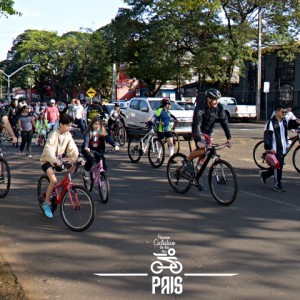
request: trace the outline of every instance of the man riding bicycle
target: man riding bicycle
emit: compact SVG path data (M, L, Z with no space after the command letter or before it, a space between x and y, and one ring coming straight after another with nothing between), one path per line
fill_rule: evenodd
M122 123L125 129L125 126L124 121L122 117L126 118L126 115L122 113L121 108L120 110L120 105L117 103L115 103L114 108L111 112L109 116L108 123L108 132L110 136L111 134L111 132L115 129L116 123L116 121L119 117L119 119Z
M223 129L229 146L230 147L232 143L231 135L226 114L222 105L218 100L221 96L221 93L216 89L212 88L205 91L206 102L203 108L199 100L198 100L194 111L192 125L192 134L196 145L196 149L192 151L189 155L187 159L184 163L186 172L191 173L193 172L193 166L191 163L192 160L197 157L204 158L207 147L211 147L212 141L213 129L216 122L218 121Z

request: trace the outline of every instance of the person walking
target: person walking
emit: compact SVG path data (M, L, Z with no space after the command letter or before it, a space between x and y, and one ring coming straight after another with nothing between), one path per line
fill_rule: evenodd
M85 127L84 113L84 109L80 102L81 101L77 99L73 99L74 106L73 107L72 114L73 112L74 124L76 125L80 128L82 135L85 130L86 126Z
M269 177L274 176L274 191L280 192L284 192L285 190L282 185L282 172L284 164L284 158L286 154L289 145L288 140L288 129L296 129L300 124L300 119L291 119L287 120L285 116L288 112L287 107L282 104L278 104L275 109L275 114L266 124L264 132L264 147L267 152L276 156L273 160L277 159L278 168L275 168L275 166L270 166L269 170L261 170L259 173L262 183L266 184Z
M51 99L50 102L50 106L47 106L45 110L45 116L47 120L49 125L50 131L57 128L59 123L59 117L60 115L59 110L55 104L56 103L54 99Z
M17 142L15 144L16 148L18 148L19 129L18 126L18 119L20 114L20 110L18 106L18 100L16 99L12 99L10 106L8 107L8 111L7 113L9 122L11 126L15 136L17 138Z
M18 121L18 125L21 132L21 142L19 154L22 154L26 144L27 144L26 152L26 156L30 158L31 156L32 158L31 150L31 146L33 134L35 127L34 117L29 114L29 106L25 105L21 107L21 113Z

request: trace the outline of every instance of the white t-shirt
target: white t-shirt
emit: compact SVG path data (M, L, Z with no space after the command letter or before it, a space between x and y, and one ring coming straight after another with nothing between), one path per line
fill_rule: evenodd
M83 117L83 113L84 109L82 105L81 104L79 105L74 105L73 108L73 117L76 119L81 119Z

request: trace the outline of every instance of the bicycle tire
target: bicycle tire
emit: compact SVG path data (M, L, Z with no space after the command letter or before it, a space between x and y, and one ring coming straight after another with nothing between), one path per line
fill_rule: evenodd
M120 127L118 130L118 141L120 146L124 146L126 142L127 136L126 131L124 127Z
M44 213L44 210L42 209L42 205L45 200L46 194L47 189L50 182L49 177L48 179L47 175L43 175L39 178L37 186L37 197L39 206L42 212Z
M236 174L233 168L227 161L221 160L216 160L211 166L209 170L208 177L208 182L211 194L218 203L224 206L228 206L232 204L236 199L238 191L238 187Z
M83 180L84 186L89 192L92 192L94 185L93 174L91 171L89 174L89 179L85 179L83 176Z
M136 137L131 137L128 143L128 155L131 161L132 162L137 163L140 159L142 155L142 149L141 145L140 138Z
M102 202L103 203L107 203L110 197L110 187L108 178L106 174L102 174L104 175L100 175L98 183L98 189L100 198Z
M0 198L5 198L9 192L11 183L11 176L10 169L9 165L7 161L4 157L0 157L0 161L2 168L2 174L0 174L3 177L1 178L0 179Z
M62 201L60 205L60 213L63 221L67 227L73 231L80 232L85 230L90 227L94 220L96 212L96 208L93 199L88 190L83 187L74 185L76 186L71 187L70 192L67 191L62 197ZM68 193L72 193L72 198L74 206L72 204L70 200L70 194ZM76 199L76 194L78 197L78 202Z
M261 140L255 146L253 150L253 158L255 163L260 169L265 170L269 169L269 167L266 162L266 161L262 159L262 155L265 151L264 146L264 142L265 141Z
M152 138L154 139L150 140L150 144L148 148L148 158L150 163L153 168L157 168L161 167L164 161L165 157L165 150L164 143L158 138Z
M177 153L173 155L172 155L169 160L167 166L167 175L168 181L171 186L175 192L180 193L182 194L187 192L191 187L192 185L192 181L183 171L183 160L187 159L187 156L181 153Z
M174 146L174 153L179 153L180 149L180 141L179 137L176 132L172 131L172 134Z
M300 152L299 154L300 145L298 145L294 151L293 154L292 159L293 165L295 169L299 174L300 172Z

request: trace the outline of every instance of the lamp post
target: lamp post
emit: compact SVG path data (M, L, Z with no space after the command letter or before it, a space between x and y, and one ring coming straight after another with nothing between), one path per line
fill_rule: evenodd
M10 96L9 98L10 95L10 78L18 72L25 67L30 65L35 66L35 64L29 64L31 63L27 64L26 64L22 66L18 69L9 75L4 72L4 71L0 69L0 72L4 74L7 78L8 83L7 88L7 98L9 102L10 98L9 100Z
M258 53L257 72L257 78L256 97L256 106L257 116L257 120L260 120L261 96L261 81L262 73L261 69L262 59L262 52L261 48L262 40L262 15L261 8L259 8L258 15Z

